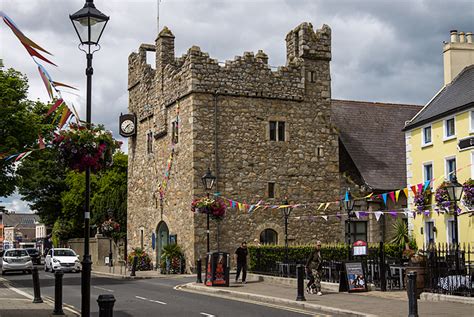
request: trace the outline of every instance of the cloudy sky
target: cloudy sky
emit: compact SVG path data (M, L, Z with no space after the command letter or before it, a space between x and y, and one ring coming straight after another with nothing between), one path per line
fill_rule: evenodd
M443 84L442 43L449 40L449 31L453 29L466 32L474 30L474 2L470 0L403 0L399 1L373 0L369 1L341 0L162 0L160 4L160 26L168 26L175 35L176 56L181 56L193 45L199 45L201 49L220 61L230 60L246 51L264 50L269 56L270 66L285 65L285 34L301 22L311 22L316 29L327 23L332 29L332 98L417 104L425 104ZM127 58L132 51L136 51L141 43L154 43L157 33L157 0L95 0L96 7L111 18L101 40L102 49L94 55L94 69L92 97L92 121L102 123L118 136L118 115L127 112ZM77 49L78 40L68 16L83 7L85 0L0 0L2 10L15 22L22 32L54 55L52 59L59 67L43 64L54 80L73 85L81 90L76 95L64 93L63 97L78 108L80 117L85 117L85 54ZM26 51L6 25L0 25L0 55L6 67L12 67L26 74L30 84L29 98L47 101L48 97L35 66ZM28 207L17 196L2 199L7 208L20 211Z

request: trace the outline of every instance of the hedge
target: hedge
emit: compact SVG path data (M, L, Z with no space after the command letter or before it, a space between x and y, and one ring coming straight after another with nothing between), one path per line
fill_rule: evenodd
M251 270L255 270L257 263L257 254L259 254L259 268L270 268L275 267L276 262L285 260L285 247L280 245L264 245L262 246L250 246L248 247L250 259L249 268ZM323 260L343 261L347 259L347 245L343 244L334 244L332 245L323 245L321 249L321 253ZM314 249L314 245L300 245L296 246L288 246L288 258L290 263L304 263ZM395 244L384 244L385 256L389 258L402 258L403 247ZM379 254L379 244L369 244L369 252L370 256L377 257ZM416 249L416 246L411 246L412 248Z

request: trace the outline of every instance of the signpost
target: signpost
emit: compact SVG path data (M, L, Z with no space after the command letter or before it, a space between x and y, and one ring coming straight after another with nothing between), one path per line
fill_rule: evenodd
M361 240L358 240L353 243L353 255L356 256L363 256L367 255L367 244L365 241Z
M368 291L366 282L365 277L365 272L363 267L362 262L353 261L344 263L346 274L346 280L348 288L348 292L364 292Z

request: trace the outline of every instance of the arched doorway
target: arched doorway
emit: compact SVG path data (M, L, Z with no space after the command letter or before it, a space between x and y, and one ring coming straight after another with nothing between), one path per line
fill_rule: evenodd
M164 221L161 221L158 225L156 231L157 232L156 237L156 262L158 267L160 266L160 262L162 251L165 246L169 244L169 231L168 227Z

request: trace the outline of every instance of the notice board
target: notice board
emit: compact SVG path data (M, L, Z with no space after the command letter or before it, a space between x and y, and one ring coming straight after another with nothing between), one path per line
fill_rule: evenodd
M348 292L364 292L368 291L366 280L365 271L362 262L352 261L354 262L345 262L346 279L348 287Z

